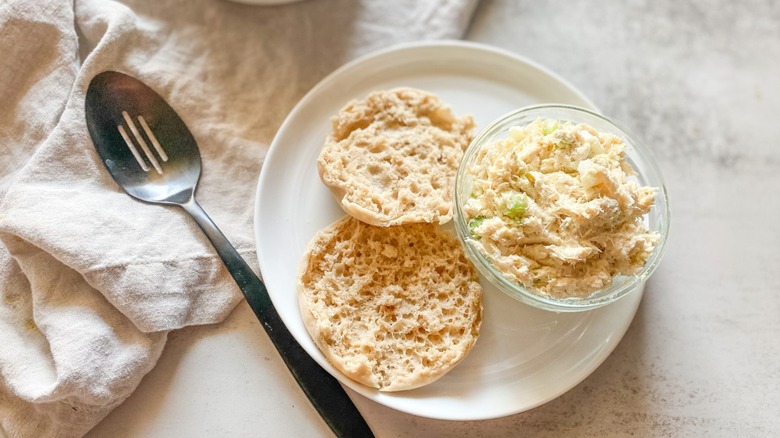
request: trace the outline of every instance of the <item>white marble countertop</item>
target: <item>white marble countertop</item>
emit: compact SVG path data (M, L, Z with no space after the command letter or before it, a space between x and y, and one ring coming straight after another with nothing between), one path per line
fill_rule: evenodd
M645 139L661 163L671 196L672 223L669 247L662 264L647 286L645 295L631 327L612 355L587 379L561 397L531 411L494 420L466 422L437 421L393 411L352 393L353 399L379 437L512 436L780 436L780 275L780 200L780 3L761 1L731 2L630 1L556 2L481 1L466 39L506 48L545 65L577 86L606 114L621 121ZM157 367L146 377L134 395L95 428L88 437L332 436L292 379L246 305L242 304L221 326L189 328L172 334L167 348ZM229 343L228 360L211 361L214 345ZM209 376L192 385L192 375Z

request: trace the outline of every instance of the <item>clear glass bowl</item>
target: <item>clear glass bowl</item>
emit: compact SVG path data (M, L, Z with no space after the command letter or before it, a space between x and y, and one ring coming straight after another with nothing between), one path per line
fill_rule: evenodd
M660 169L648 148L634 135L608 118L586 109L567 105L547 104L522 108L504 115L483 129L470 144L459 167L455 183L455 211L454 226L468 256L482 274L501 291L525 303L541 309L562 312L582 311L597 308L616 301L644 283L657 268L665 249L669 227L670 217L668 194ZM535 293L531 290L504 277L474 245L462 209L471 192L471 182L466 170L474 161L479 150L494 140L507 137L509 129L514 126L524 126L539 118L585 123L602 132L606 132L620 137L627 143L626 158L636 171L639 182L645 185L657 188L654 206L645 219L649 229L658 232L660 239L642 269L635 275L614 277L610 286L595 291L585 298L556 298Z

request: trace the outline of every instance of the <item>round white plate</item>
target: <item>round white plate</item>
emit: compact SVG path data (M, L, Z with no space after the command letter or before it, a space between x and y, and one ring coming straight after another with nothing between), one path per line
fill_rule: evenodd
M296 270L305 247L316 232L344 214L318 176L316 161L330 127L330 118L351 99L365 97L370 91L401 86L411 86L434 92L458 114L472 114L480 128L504 113L529 104L554 102L593 107L587 98L560 78L536 64L510 53L474 43L439 42L398 46L351 62L331 74L310 91L291 112L277 133L262 168L257 193L255 212L255 231L259 264L270 295L281 317L293 335L310 355L345 385L380 404L415 415L439 419L466 420L494 418L528 410L559 396L583 380L610 354L624 334L634 316L642 295L641 288L605 308L582 313L553 313L529 307L501 293L484 280L484 314L481 335L471 353L452 371L434 383L415 390L393 393L382 393L354 382L330 366L311 340L300 317L295 286Z

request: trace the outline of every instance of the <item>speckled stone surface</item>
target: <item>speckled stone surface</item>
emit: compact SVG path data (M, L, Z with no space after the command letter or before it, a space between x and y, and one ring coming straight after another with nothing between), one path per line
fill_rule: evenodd
M780 436L780 180L780 2L662 1L519 2L482 0L467 39L502 46L544 64L581 89L606 114L623 123L643 138L659 159L671 194L672 222L669 249L661 266L649 283L636 318L618 348L592 376L560 398L532 411L498 420L462 425L447 432L473 432L475 436L563 436Z
M515 51L550 68L587 94L604 113L623 123L644 139L660 161L670 190L673 223L668 250L661 267L649 282L636 318L616 350L590 377L564 395L529 412L489 421L459 422L438 421L403 414L356 396L356 402L379 437L498 437L623 436L694 437L780 437L780 213L780 3L773 1L611 1L607 0L550 2L482 0L466 38ZM272 346L254 331L251 314L242 308L221 327L205 329L214 342L236 330L250 346L266 352L267 373L277 377L253 390L254 398L241 400L258 405L258 418L216 426L198 436L329 436L301 394L288 389L295 386L281 365L272 360ZM179 384L174 370L187 365L183 352L197 348L186 331L172 335L171 348L137 393L92 432L89 436L177 436L177 432L198 435L187 421L168 429L153 428L154 418L138 418L144 407L175 403L165 399L165 392ZM222 392L255 384L239 370L219 385ZM188 407L192 418L226 410L218 397L208 407ZM211 381L190 389L194 397L213 389ZM257 435L241 435L240 431L255 430Z

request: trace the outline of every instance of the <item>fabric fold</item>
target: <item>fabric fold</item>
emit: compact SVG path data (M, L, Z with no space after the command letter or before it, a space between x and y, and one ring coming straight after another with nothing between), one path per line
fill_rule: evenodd
M310 0L282 6L256 7L215 0L177 0L164 2L87 0L26 2L14 0L0 4L0 98L5 102L0 117L0 426L12 437L82 436L130 394L162 354L168 331L187 326L222 322L243 297L197 225L181 209L143 203L126 195L105 171L89 139L84 114L84 98L90 79L101 71L116 70L135 76L157 91L182 117L200 146L203 170L197 193L198 201L251 265L257 267L253 233L254 192L264 155L278 127L301 96L331 71L355 57L405 41L460 38L476 5L476 0L405 0L393 3L376 0Z

